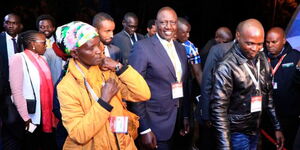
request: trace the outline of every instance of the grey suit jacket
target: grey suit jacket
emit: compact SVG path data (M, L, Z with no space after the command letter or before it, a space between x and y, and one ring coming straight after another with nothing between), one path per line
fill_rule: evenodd
M214 68L217 64L219 62L223 59L224 56L232 46L234 42L233 41L231 42L218 44L212 47L209 51L208 55L203 71L202 82L201 89L201 93L200 102L198 103L197 110L199 114L195 117L198 117L198 120L209 120L209 114L210 96L211 94L213 81L212 80L213 74L213 70Z
M121 52L122 62L122 64L128 64L128 58L131 50L133 46L131 43L130 37L125 33L125 30L122 30L122 31L113 36L112 44L120 48ZM144 36L138 33L136 33L137 35L137 39L139 40L144 39Z
M110 56L113 60L115 60L119 62L122 62L121 55L121 53L120 48L112 44L108 44L110 45L106 45L108 49Z
M139 131L143 131L149 128L154 132L158 141L165 141L170 139L173 133L176 122L179 99L172 99L172 91L171 84L176 82L176 77L174 68L170 59L166 51L163 46L160 42L157 36L154 36L149 38L139 41L135 44L129 58L129 64L133 66L144 78L150 88L151 93L151 97L149 101L138 103L133 103L133 111L140 116L140 126ZM182 72L183 70L182 81L185 89L185 85L188 71L187 60L184 47L180 44L174 40L174 44L179 58L181 62Z

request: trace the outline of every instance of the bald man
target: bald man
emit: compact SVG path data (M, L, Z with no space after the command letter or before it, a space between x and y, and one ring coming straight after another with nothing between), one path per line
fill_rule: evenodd
M282 129L282 131L285 137L285 147L288 149L292 149L294 140L296 135L299 124L300 106L300 100L299 102L300 94L300 83L295 82L295 78L297 78L297 73L299 77L300 67L296 65L300 59L300 52L292 48L290 44L286 41L285 34L284 30L279 27L273 27L267 32L266 39L266 43L267 55L271 64L272 68L273 78L273 94L274 104L276 108L276 113L278 116Z
M149 38L137 42L134 46L131 54L129 58L129 64L133 66L144 78L150 87L151 97L149 101L135 104L133 105L134 112L140 116L140 130L142 145L148 149L168 150L172 148L171 140L174 131L177 118L177 114L179 109L179 102L183 99L185 99L187 94L184 94L187 76L187 58L185 52L185 48L179 43L173 40L177 30L177 14L171 7L163 7L158 11L156 20L157 34ZM189 131L187 124L185 124L184 132L186 135ZM188 113L184 113L183 117L188 117ZM189 110L188 108L182 110Z
M225 56L223 60L218 64L215 71L213 88L211 98L211 119L214 127L216 128L217 144L218 149L234 149L232 150L248 149L255 150L257 146L258 141L260 118L262 110L266 109L269 113L274 125L278 149L283 147L284 138L280 130L280 126L276 116L271 94L272 86L271 69L268 64L268 62L262 50L264 41L264 31L263 27L259 21L255 19L250 19L242 22L238 25L236 36L237 41Z
M229 28L227 27L219 27L216 31L215 33L215 37L207 42L203 48L199 51L202 60L201 64L203 69L204 68L205 63L209 52L212 47L213 46L217 44L223 43L227 43L231 41L232 41L233 37L231 32Z
M231 41L233 37L232 38L232 34L229 28L225 27L222 27L218 28L215 34L215 39L217 43L227 43Z

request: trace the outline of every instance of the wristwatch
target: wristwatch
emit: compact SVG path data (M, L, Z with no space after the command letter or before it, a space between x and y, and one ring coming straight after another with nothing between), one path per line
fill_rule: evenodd
M118 63L115 67L115 71L118 72L121 68L121 63Z

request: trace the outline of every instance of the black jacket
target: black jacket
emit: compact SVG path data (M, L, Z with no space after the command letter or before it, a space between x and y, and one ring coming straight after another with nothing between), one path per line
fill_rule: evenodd
M217 132L216 137L219 149L230 149L230 133L237 132L252 135L257 134L260 121L261 112L250 113L251 96L256 96L256 88L248 73L242 63L247 63L250 69L257 78L257 71L256 66L249 64L249 60L243 55L237 43L236 42L218 65L215 72L213 88L211 99L211 120ZM280 126L276 116L271 94L272 88L270 67L266 58L263 52L259 52L257 58L260 62L260 74L259 76L260 90L262 98L262 110L268 110L276 130L280 130Z
M292 48L288 42L285 43L284 49L279 56L275 57L268 53L268 57L270 58L270 62L273 68L274 68L282 56L286 54L281 64L277 70L274 76L274 82L277 86L274 86L273 92L274 104L276 108L276 112L278 116L283 117L296 117L300 115L300 83L294 80L297 80L294 78L298 78L296 72L297 72L296 67L297 63L300 59L300 52L296 50L292 49Z

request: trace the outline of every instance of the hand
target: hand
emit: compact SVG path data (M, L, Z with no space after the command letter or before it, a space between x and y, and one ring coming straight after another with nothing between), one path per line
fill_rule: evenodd
M32 121L31 119L27 119L29 120L25 121L25 130L28 130L29 128L29 124L33 122Z
M157 144L156 137L152 131L149 132L145 134L141 135L141 140L143 141L141 141L143 146L147 149L153 150L151 149L157 149Z
M100 69L104 71L110 70L115 71L115 68L117 64L118 64L120 63L108 57L104 57L106 58L103 58L100 64ZM122 68L122 64L121 63L120 69Z
M110 78L106 81L106 82L104 86L102 88L102 92L101 96L102 95L101 99L106 102L109 103L112 97L117 93L119 89L115 80Z
M284 145L284 141L285 141L283 134L281 131L275 131L275 134L277 143L276 148L277 146L277 150L282 150Z
M181 136L184 136L189 133L190 129L189 121L188 118L184 118L183 124L184 126L184 128L179 131L181 132L179 132Z

